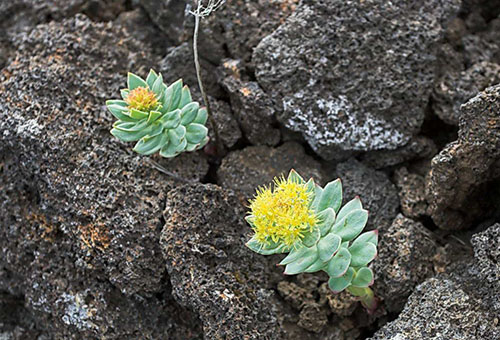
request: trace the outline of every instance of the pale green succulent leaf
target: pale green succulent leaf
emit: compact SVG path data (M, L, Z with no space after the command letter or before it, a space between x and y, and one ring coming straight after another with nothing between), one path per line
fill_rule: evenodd
M181 98L179 105L179 108L184 108L184 106L192 102L192 99L189 88L186 84L182 89Z
M328 183L323 190L320 197L317 208L317 211L321 211L327 208L333 208L337 214L339 210L342 202L342 187L340 179Z
M143 79L138 76L134 74L129 72L128 75L127 82L129 91L139 87L143 87L147 88L148 87L147 83Z
M368 212L363 209L359 209L349 212L345 217L341 219L337 219L334 225L330 231L340 236L345 241L349 241L353 239L359 235L364 228L367 222L368 216Z
M314 190L314 198L311 203L311 208L317 212L322 212L318 208L321 198L323 191L323 189L317 184L316 183Z
M286 265L294 261L307 254L311 251L311 249L304 246L297 248L292 248L288 255L278 264L280 265Z
M137 141L143 137L148 134L148 131L143 130L135 131L126 131L120 130L116 128L111 129L111 134L121 140L125 142L128 142Z
M341 239L338 235L331 233L320 239L318 243L318 249L319 257L322 261L326 262L330 260L336 253L340 249Z
M351 255L348 250L344 248L340 248L337 252L329 262L326 270L330 277L339 277L345 274L349 267L351 262Z
M352 280L351 285L358 288L365 288L373 284L374 278L373 272L370 268L366 267L363 267L356 271L356 272Z
M377 254L376 246L371 243L365 242L359 242L352 245L348 248L351 255L351 266L356 267L365 266L375 258Z
M204 125L199 124L195 123L190 123L186 128L186 138L188 142L194 144L199 143L204 140L205 137L207 136L208 130Z
M149 88L152 89L153 87L153 85L158 77L158 74L152 69L151 68L146 79L146 82Z
M180 144L184 138L186 133L186 129L183 125L179 125L177 128L168 130L169 140L172 143L177 146L177 145L181 145Z
M256 237L252 237L246 244L246 246L255 252L256 252L263 255L269 255L282 253L288 250L284 247L284 245L276 243L271 241L270 240L268 244L263 244L259 242L254 238Z
M359 198L360 197L356 197L344 205L338 214L337 218L339 219L339 220L343 218L349 213L354 210L363 209L361 201Z
M148 120L148 123L153 123L157 120L162 116L162 113L158 111L154 111L154 110L149 112Z
M306 189L308 192L312 192L314 196L315 190L315 182L313 178L310 178L306 183ZM312 200L314 200L314 197L312 197Z
M136 122L137 120L133 118L128 115L128 109L121 106L114 104L112 104L107 106L108 109L113 115L115 117L120 121L129 122Z
M378 230L371 230L360 235L353 241L352 245L354 245L361 242L366 242L371 243L376 246L378 245Z
M120 92L122 99L124 99L125 100L128 96L130 92L130 90L126 89L121 89Z
M133 118L137 119L141 119L148 118L148 116L149 116L147 112L141 111L133 108L131 109L130 110L130 116Z
M181 111L181 124L185 126L186 126L194 121L198 112L199 108L199 104L196 102L191 102L191 103L184 105Z
M181 117L180 113L181 111L177 109L177 110L169 112L163 115L163 116L160 120L163 125L164 129L174 129L178 127L180 125Z
M335 222L336 218L335 215L335 211L331 208L327 208L317 214L318 221L317 225L322 237L329 233L330 230Z
M305 182L303 178L293 169L290 170L292 171L290 171L287 179L288 181L300 184L304 184Z
M204 108L200 108L194 121L192 122L199 124L205 125L208 117L206 108L202 107Z
M321 236L319 229L316 227L314 227L313 230L309 231L306 232L302 240L302 243L307 247L311 247L316 244L319 240Z
M345 289L350 285L354 275L354 269L350 268L349 267L345 274L339 277L335 278L331 277L328 282L328 284L331 290L335 293L339 293Z
M133 150L141 154L146 155L150 155L157 152L168 142L168 138L166 134L162 133L152 137L150 136L146 136L140 139L136 144Z
M133 122L130 122L118 121L112 126L115 128L122 131L127 132L134 132L143 130L148 127L148 124L146 119L141 119L143 120L137 120Z
M309 273L311 273L319 271L324 269L327 264L319 258L315 261L315 262L305 269L304 272Z
M292 262L286 265L284 273L286 275L293 275L304 272L311 265L318 259L318 255L316 247L308 248L307 247L308 251L304 255Z
M158 97L156 98L160 98L162 94L163 90L163 78L161 74L160 74L155 81L151 89L155 94Z

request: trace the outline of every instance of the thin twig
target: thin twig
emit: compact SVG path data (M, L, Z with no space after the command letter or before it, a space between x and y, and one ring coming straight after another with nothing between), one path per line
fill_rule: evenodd
M216 145L218 151L222 151L223 146L219 137L218 129L212 112L208 98L203 85L201 74L201 68L199 60L198 49L197 43L198 39L200 22L201 18L206 17L221 7L225 2L225 0L209 0L207 6L205 7L202 6L202 0L198 0L198 5L196 11L190 11L191 14L195 16L195 24L193 40L193 48L194 60L196 72L198 83L202 96L204 102L206 107L208 117L211 125L214 132Z

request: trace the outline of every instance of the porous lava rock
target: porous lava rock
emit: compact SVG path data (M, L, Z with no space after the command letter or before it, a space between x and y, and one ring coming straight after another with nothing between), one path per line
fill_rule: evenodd
M442 40L444 24L457 13L459 1L453 0L439 1L425 0L417 2L399 1L380 1L308 0L300 2L295 11L278 29L261 41L254 51L253 58L257 80L264 90L273 97L283 110L278 116L279 121L292 130L301 132L314 150L325 159L333 159L338 150L362 150L395 149L406 144L418 131L424 119L425 110L434 81L436 61L436 45Z
M200 335L199 321L174 302L169 293L159 241L165 193L178 182L157 171L142 157L133 153L129 144L122 143L108 134L114 119L104 108L105 99L116 97L129 69L145 75L153 61L150 50L125 34L119 25L94 23L84 16L78 15L71 19L37 26L31 33L21 34L14 61L4 69L0 81L0 263L3 269L0 281L11 282L26 300L26 307L34 316L38 326L56 339L121 339L138 337L184 339ZM197 157L191 162L181 158L162 164L165 168L181 173L183 180L198 180L206 174L208 166L203 158Z
M447 230L454 230L468 228L475 219L485 217L492 208L488 195L483 194L488 188L488 182L500 178L500 168L497 164L500 160L500 84L487 89L468 101L461 108L459 131L457 140L449 144L437 155L433 158L430 171L426 181L426 194L431 216L438 227Z

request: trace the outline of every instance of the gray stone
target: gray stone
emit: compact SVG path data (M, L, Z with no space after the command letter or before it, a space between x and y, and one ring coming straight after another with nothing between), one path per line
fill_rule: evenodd
M1 273L17 273L12 281L26 298L26 306L34 316L38 327L58 339L124 339L139 334L147 338L186 339L187 333L200 334L199 321L173 301L166 285L166 273L159 242L165 192L176 185L174 179L157 171L142 157L132 152L131 145L120 142L108 134L114 119L104 106L104 100L118 96L118 90L125 85L124 75L129 68L144 75L152 64L151 51L125 34L119 25L94 23L80 14L71 19L38 26L29 34L23 34L19 40L16 61L5 68L0 84L0 266L6 268ZM205 159L197 157L161 164L168 170L178 172L183 180L200 180L208 169Z
M243 245L248 237L249 227L245 224L243 206L233 192L223 190L213 185L183 186L170 191L167 196L167 204L164 212L165 224L162 233L161 242L172 286L173 296L180 304L196 312L203 322L204 338L212 339L284 339L282 335L274 306L276 298L269 285L270 273L274 266L267 262L265 257L254 253Z
M277 148L272 148L264 146L253 146L240 150L231 152L224 158L220 167L217 173L219 182L223 187L232 189L244 193L247 198L252 197L257 187L269 184L276 176L283 175L287 176L290 170L294 169L305 178L309 178L313 177L317 183L323 183L323 178L320 165L316 160L305 154L303 147L299 144L292 142L288 142Z
M488 22L488 26L485 30L469 34L463 37L463 47L465 60L467 65L472 65L483 61L497 63L495 64L500 64L500 18L497 18Z
M317 333L321 332L328 322L327 312L319 305L316 303L307 303L302 309L299 315L299 320L297 324L301 327L312 332Z
M261 41L255 50L253 58L258 82L283 107L283 113L277 117L286 127L301 132L316 152L326 159L333 159L337 149L348 150L362 150L393 149L405 145L418 131L424 119L424 112L434 79L435 47L443 35L443 24L457 12L459 2L454 0L437 2L428 0L416 3L404 1L352 1L330 0L316 1L308 0L300 3L294 13L275 31Z
M433 98L433 108L435 113L444 121L449 124L458 125L460 113L460 106L465 103L479 92L490 86L500 83L500 65L488 62L480 62L461 72L449 73L437 82L434 89Z
M500 178L500 172L495 163L500 160L500 84L487 89L471 99L461 107L461 111L458 140L449 144L437 155L433 158L430 171L426 180L426 194L432 219L441 229L452 230L468 228L475 219L487 216L490 209L494 209L492 203L484 193L486 188L482 185L496 178Z
M383 172L374 170L366 166L353 158L345 162L341 163L337 166L337 176L342 180L343 194L343 201L345 203L359 195L365 209L369 210L369 217L367 225L367 229L383 229L389 227L398 212L399 204L398 192L395 186L390 181L387 175Z
M418 136L414 138L407 144L395 150L383 150L367 152L360 157L361 161L372 168L379 169L393 166L401 163L419 159L429 159L437 153L437 148L435 144L431 139L424 136Z
M222 79L222 84L229 94L232 108L245 136L252 144L257 145L263 144L272 146L278 144L280 140L280 130L273 126L275 119L275 111L271 99L263 92L258 83L243 81L233 76L229 76Z
M375 275L375 282L373 288L376 295L382 299L387 310L391 312L399 312L403 307L408 297L416 286L427 278L434 275L433 257L437 254L437 248L435 240L430 232L420 223L407 218L398 214L390 228L381 230L379 237L378 254L377 258L373 263L373 268Z
M500 329L498 325L498 313L500 306L498 298L500 291L498 284L499 273L498 268L498 261L500 257L498 251L500 225L496 224L484 232L473 237L473 242L475 253L475 261L458 263L453 269L453 274L441 274L436 277L429 279L417 287L409 299L404 309L396 320L387 324L375 334L372 340L422 340L433 339L437 340L460 339L482 340L487 339L500 339Z
M414 173L410 173L407 168L403 167L395 171L394 179L399 191L398 195L400 199L401 210L404 215L410 218L417 219L427 215L428 204L426 200L425 189L425 181L424 177Z

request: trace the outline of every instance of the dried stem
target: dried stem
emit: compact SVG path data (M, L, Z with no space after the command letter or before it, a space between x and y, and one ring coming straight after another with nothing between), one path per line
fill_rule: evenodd
M198 39L200 22L201 18L207 17L213 12L220 8L225 2L225 0L209 0L207 5L205 8L202 4L203 0L198 0L197 10L189 12L195 16L195 24L193 40L193 49L196 72L198 83L207 112L210 123L214 132L215 137L216 147L218 151L222 151L223 147L221 142L215 120L213 116L209 101L203 85L201 74L201 68L199 60L198 49L198 44L197 46Z

